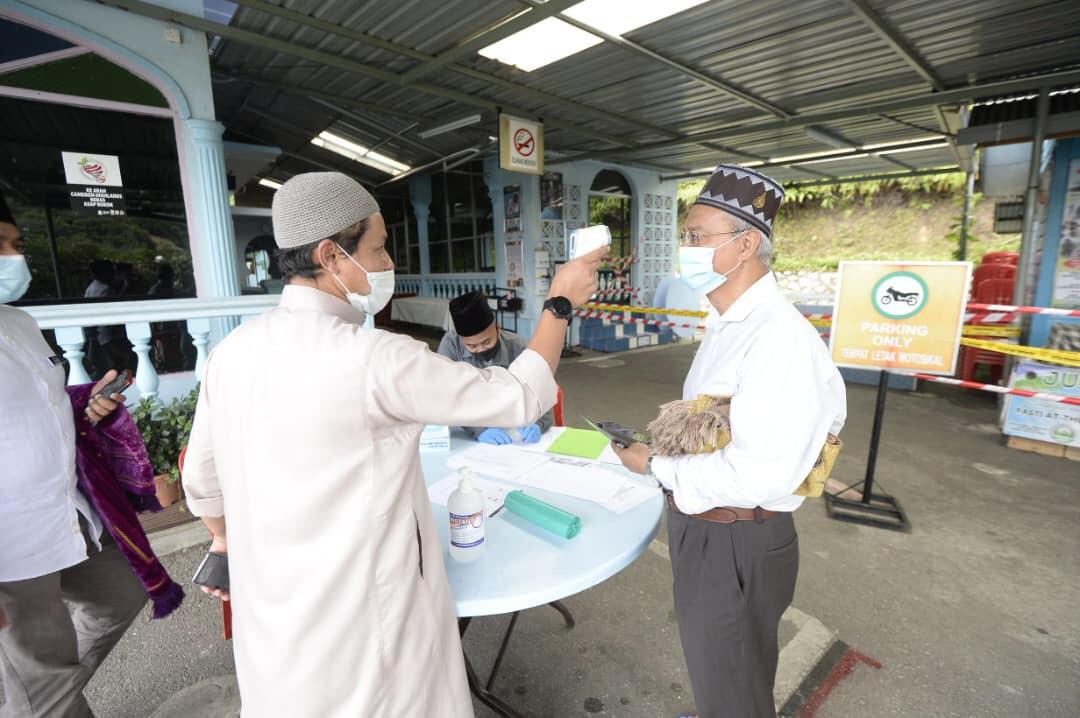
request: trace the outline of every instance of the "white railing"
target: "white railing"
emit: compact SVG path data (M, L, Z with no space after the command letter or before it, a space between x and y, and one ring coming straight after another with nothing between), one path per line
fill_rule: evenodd
M424 275L414 274L396 276L395 290L400 293L411 293L419 296L434 297L450 299L470 291L481 291L492 293L496 285L495 274L491 272L477 273L433 274Z
M184 321L196 352L195 375L198 380L202 379L209 351L212 329L217 325L216 333L222 335L243 320L277 306L281 295L258 295L224 298L158 300L41 306L23 308L35 319L42 330L54 329L56 340L70 366L68 385L91 382L81 360L85 357L86 329L102 326L123 325L137 357L135 385L142 397L157 397L161 379L151 359L152 322Z

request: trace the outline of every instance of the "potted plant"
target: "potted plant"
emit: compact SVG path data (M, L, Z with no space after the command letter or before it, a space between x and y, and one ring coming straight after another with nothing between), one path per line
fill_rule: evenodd
M176 398L168 404L159 403L156 398L142 397L131 412L144 442L154 471L157 497L163 509L180 499L180 475L177 462L181 450L187 443L191 430L198 393L197 387L187 395Z

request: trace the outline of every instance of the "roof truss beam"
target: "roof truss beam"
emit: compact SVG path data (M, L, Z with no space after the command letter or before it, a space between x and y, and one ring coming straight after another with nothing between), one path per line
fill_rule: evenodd
M724 138L739 130L751 130L755 132L766 132L834 122L855 118L976 100L984 98L1030 91L1043 86L1053 87L1080 83L1080 68L1018 78L982 83L959 88L833 110L804 113L785 120L778 119L766 122L747 120L727 124L711 130L688 135L682 140L668 140L629 147L585 153L567 159L596 159L615 154L623 155L634 152L649 152L694 143L698 144Z
M945 83L927 61L921 56L904 36L874 10L867 0L844 0L856 15L880 38L917 73L930 84L933 89L940 91L945 89Z

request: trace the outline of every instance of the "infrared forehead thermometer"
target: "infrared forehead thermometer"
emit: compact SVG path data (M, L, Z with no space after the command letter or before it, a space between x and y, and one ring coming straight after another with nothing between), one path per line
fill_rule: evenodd
M602 247L611 245L612 239L609 229L606 225L596 225L574 230L570 235L568 245L568 260L573 260Z

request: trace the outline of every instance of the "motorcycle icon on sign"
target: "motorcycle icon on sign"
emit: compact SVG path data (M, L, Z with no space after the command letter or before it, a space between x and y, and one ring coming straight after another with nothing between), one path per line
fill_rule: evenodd
M918 302L920 296L919 292L902 292L897 290L890 286L885 291L880 300L881 304L889 304L895 301L897 303L905 303L911 306L915 306Z

